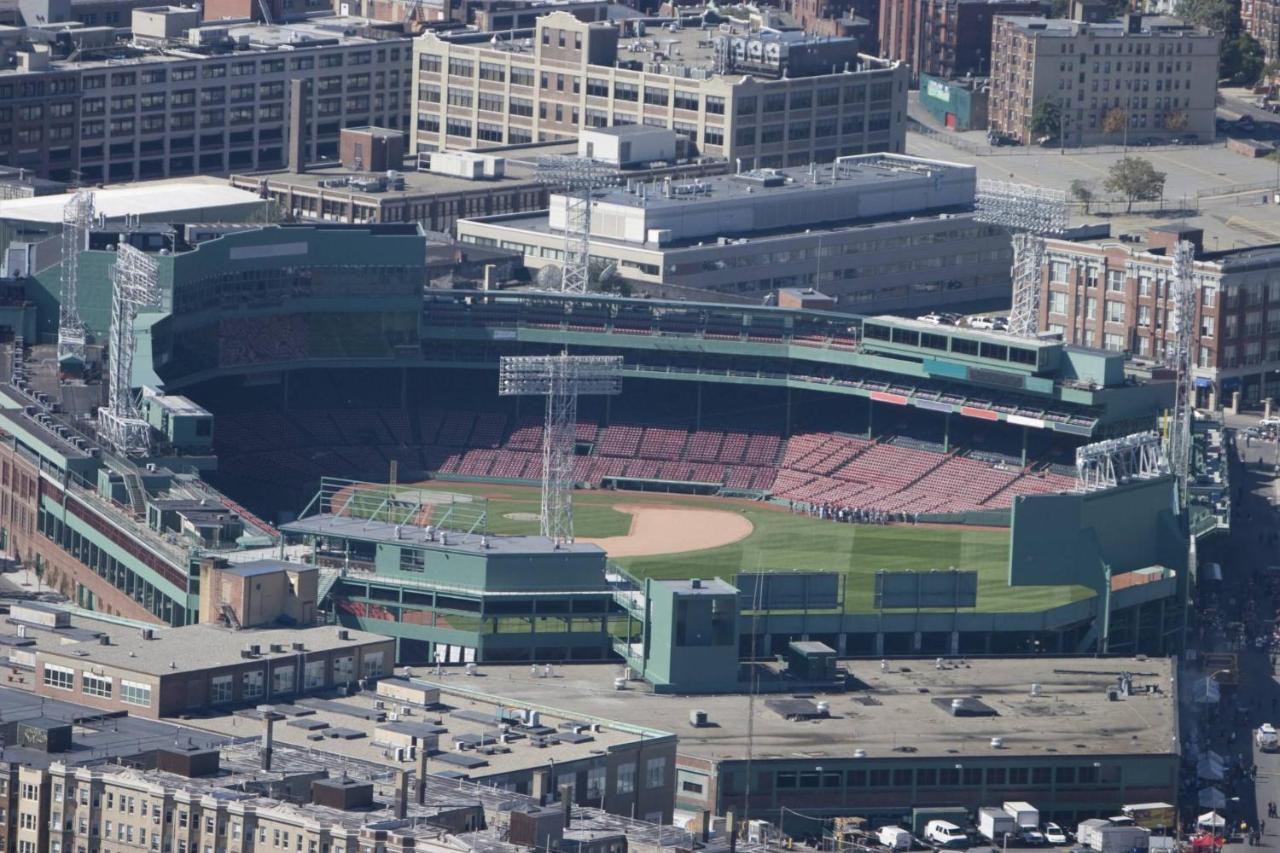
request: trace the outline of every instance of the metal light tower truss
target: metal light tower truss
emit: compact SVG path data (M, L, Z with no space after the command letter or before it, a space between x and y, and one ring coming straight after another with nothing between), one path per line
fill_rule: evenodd
M92 192L82 190L77 192L63 208L61 290L57 351L59 363L74 361L83 364L85 357L86 331L78 311L78 263L80 254L87 246L87 236L94 217L94 196Z
M541 533L558 545L574 542L572 511L573 464L576 439L577 400L579 395L616 395L620 393L622 358L618 356L576 356L562 354L551 356L503 356L500 361L499 395L538 395L547 398L543 442L543 465L541 519Z
M1011 334L1023 337L1034 337L1038 330L1039 299L1044 253L1044 237L1063 232L1068 224L1066 192L1037 186L982 179L978 184L976 202L977 220L1001 226L1013 230L1012 303L1009 328Z
M1175 371L1176 390L1174 406L1168 429L1168 456L1171 468L1177 479L1180 500L1185 502L1192 455L1192 423L1194 404L1194 383L1192 353L1195 335L1196 317L1196 292L1194 272L1194 245L1188 241L1180 241L1175 247L1173 255L1173 278L1171 285L1172 302L1169 321L1174 339L1165 341L1165 363Z
M116 261L112 270L113 293L108 366L108 404L98 411L99 429L103 438L119 453L134 456L147 454L150 446L149 424L140 417L137 401L131 388L131 375L135 345L133 330L138 309L159 304L158 267L155 258L123 242L118 248Z
M565 292L586 293L589 283L591 206L594 191L617 183L617 169L591 159L572 156L545 156L537 159L536 175L541 182L561 189L565 202L564 243L560 289Z
M1077 491L1088 492L1108 489L1130 481L1149 479L1169 472L1168 463L1162 453L1161 438L1156 431L1148 431L1085 445L1076 450Z

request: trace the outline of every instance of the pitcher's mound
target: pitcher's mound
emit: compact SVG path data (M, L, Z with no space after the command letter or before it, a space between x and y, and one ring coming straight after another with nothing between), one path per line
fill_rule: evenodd
M624 536L597 538L580 538L576 541L596 544L605 549L611 558L644 556L694 551L724 546L744 539L753 532L753 525L745 516L733 511L667 506L635 505L617 505L613 508L632 517L630 532Z

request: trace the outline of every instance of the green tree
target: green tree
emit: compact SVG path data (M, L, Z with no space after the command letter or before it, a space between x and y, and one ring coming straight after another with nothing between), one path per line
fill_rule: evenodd
M1218 33L1228 39L1236 39L1242 28L1239 4L1230 2L1230 0L1179 0L1176 9L1177 16Z
M1123 132L1127 128L1129 119L1127 112L1123 109L1117 107L1108 111L1103 118L1102 128L1106 134L1118 134Z
M1224 40L1221 47L1219 77L1238 85L1251 85L1259 80L1266 67L1264 52L1259 42L1247 33L1241 33L1237 37Z
M1082 203L1084 207L1086 215L1090 213L1090 206L1096 197L1092 184L1082 179L1072 179L1069 188L1070 194L1076 201Z
M1057 103L1049 100L1041 100L1034 106L1033 111L1027 122L1027 128L1034 137L1057 137L1060 131L1061 125L1060 109Z
M1156 200L1162 197L1167 173L1157 171L1147 159L1133 156L1125 156L1111 166L1104 183L1104 188L1109 192L1122 196L1126 202L1126 212L1131 212L1133 201L1138 200Z

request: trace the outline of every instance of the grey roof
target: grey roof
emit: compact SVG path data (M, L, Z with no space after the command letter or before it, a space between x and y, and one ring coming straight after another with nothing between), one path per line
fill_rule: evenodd
M232 565L222 571L243 577L251 577L265 575L283 571L308 572L317 571L317 567L281 560L262 559Z
M37 655L43 659L53 659L80 665L92 663L145 674L158 675L228 666L244 662L241 652L247 644L258 644L261 650L260 660L276 657L283 658L386 641L383 636L346 628L348 640L339 639L337 626L299 627L237 631L211 624L198 624L179 628L158 629L154 639L147 640L138 635L117 636L110 646L91 642L41 650ZM303 642L304 651L292 651L292 642ZM271 653L271 644L282 644L284 652Z
M4 738L3 760L43 768L55 760L74 765L133 755L178 743L205 747L230 742L227 737L184 727L126 715L105 714L99 710L50 698L42 698L25 691L0 687L0 730ZM15 733L18 723L36 721L73 725L72 747L69 751L53 753L19 746Z
M562 553L603 555L605 551L595 544L575 543L557 546L550 538L535 536L501 536L445 531L446 541L442 542L438 534L430 541L426 540L424 528L329 514L317 514L282 525L281 529L289 533L347 538L363 541L397 543L422 547L426 549L485 554L503 554L508 555Z
M679 580L655 580L654 583L663 587L676 590L683 595L737 595L739 591L736 587L718 578L713 579L698 579L699 587L693 587L693 579Z

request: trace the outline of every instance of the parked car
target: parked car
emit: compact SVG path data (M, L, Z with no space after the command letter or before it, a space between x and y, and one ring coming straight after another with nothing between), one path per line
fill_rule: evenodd
M1045 823L1043 834L1046 841L1051 844L1067 844L1070 840L1068 833L1057 824L1052 822Z
M1045 835L1035 828L1024 828L1019 831L1018 836L1019 840L1025 845L1030 846L1043 846L1048 843Z
M944 323L942 316L936 313L930 313L928 314L919 316L915 319L918 321L935 325L940 325Z
M995 328L995 322L994 318L983 316L970 318L968 325L975 329L990 330Z
M1269 752L1280 751L1280 736L1274 726L1269 723L1263 723L1255 733L1255 743L1258 748L1265 752Z

